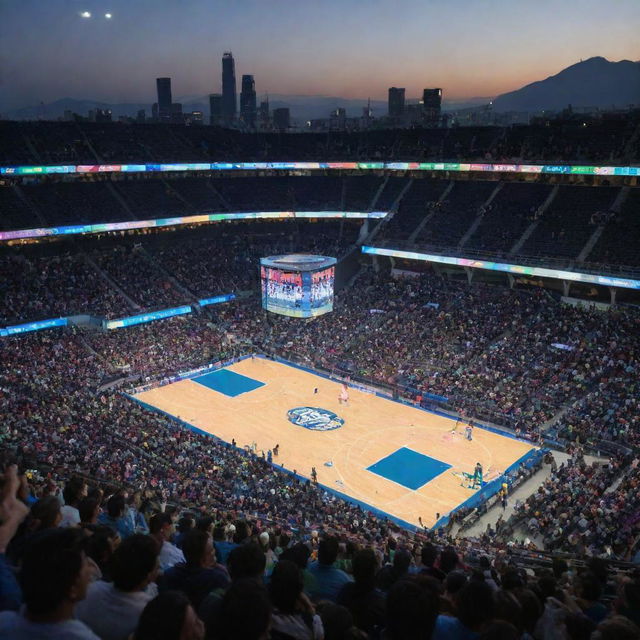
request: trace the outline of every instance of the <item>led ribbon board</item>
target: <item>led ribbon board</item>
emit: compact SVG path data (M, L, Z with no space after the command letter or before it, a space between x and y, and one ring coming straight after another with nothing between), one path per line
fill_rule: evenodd
M603 275L592 274L513 264L500 263L482 260L443 256L439 255L366 246L362 246L362 253L412 260L424 261L503 272L517 275L536 276L570 281L631 289L640 289L640 280Z
M155 219L140 221L63 226L47 228L41 228L5 231L0 231L0 241L7 241L32 238L82 234L91 234L125 230L171 226L228 221L247 220L276 219L336 218L341 219L380 219L388 215L386 211L359 212L347 211L277 211L275 212L242 212L220 213L206 213L190 216Z
M236 298L235 294L225 294L227 295L222 295L198 300L198 304L202 307L204 306L222 303L230 301Z
M68 318L65 317L61 318L50 319L22 324L9 326L0 328L0 337L4 337L35 331L68 325Z
M486 163L409 162L237 162L233 163L218 162L212 163L127 164L84 165L0 166L0 175L36 175L59 174L170 172L215 171L313 170L337 169L342 170L437 171L460 172L507 172L527 174L571 174L621 176L640 176L640 167L632 166L549 165Z
M167 318L192 313L192 306L180 306L182 307L171 308L158 311L112 320L104 321L104 328L109 330L121 328Z

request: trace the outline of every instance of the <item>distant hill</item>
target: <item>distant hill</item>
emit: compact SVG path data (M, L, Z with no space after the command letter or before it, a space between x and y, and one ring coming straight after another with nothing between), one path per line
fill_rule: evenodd
M640 63L626 60L611 62L602 57L594 57L568 67L557 74L525 86L520 89L500 95L493 102L493 109L498 112L513 111L539 112L543 110L558 111L570 104L574 107L623 108L631 104L640 105Z

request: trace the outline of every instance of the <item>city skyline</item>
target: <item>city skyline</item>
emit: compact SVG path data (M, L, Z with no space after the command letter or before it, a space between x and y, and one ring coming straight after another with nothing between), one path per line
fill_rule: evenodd
M155 92L154 78L171 76L175 98L222 93L220 63L224 51L234 52L236 78L251 74L255 77L257 94L325 95L385 100L389 86L406 87L407 98L419 97L424 87L442 87L446 99L460 100L480 96L491 97L546 77L582 59L601 55L611 60L640 60L637 32L640 21L640 3L629 0L613 0L604 6L595 0L584 0L578 12L559 0L542 0L533 7L521 0L482 2L458 0L445 5L437 0L409 0L399 1L325 0L319 7L306 0L295 3L279 0L267 4L252 0L231 3L194 0L182 3L142 0L132 3L121 0L61 0L55 3L43 3L36 0L7 0L0 10L1 63L4 70L0 79L0 111L68 97L113 102L150 102ZM89 20L80 16L85 10L93 14ZM106 10L113 17L103 20Z

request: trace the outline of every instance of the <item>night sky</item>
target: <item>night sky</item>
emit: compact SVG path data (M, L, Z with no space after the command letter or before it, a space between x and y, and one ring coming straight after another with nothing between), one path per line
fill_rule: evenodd
M448 99L493 96L553 74L580 60L599 55L612 60L640 60L640 0L358 0L0 0L0 110L68 97L115 102L154 102L156 76L172 76L174 100L220 91L221 57L226 49L234 52L238 84L242 73L254 73L257 93L317 94L357 98L385 99L388 86L406 86L408 97L417 97L425 86L440 86ZM92 19L80 18L81 11L91 11ZM110 21L104 18L106 11L114 15Z

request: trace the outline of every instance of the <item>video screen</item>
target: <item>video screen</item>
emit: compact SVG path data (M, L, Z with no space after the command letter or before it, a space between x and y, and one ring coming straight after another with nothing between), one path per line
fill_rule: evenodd
M333 310L334 266L318 272L288 272L268 267L262 266L261 271L262 301L263 308L278 314L301 318L318 316Z

